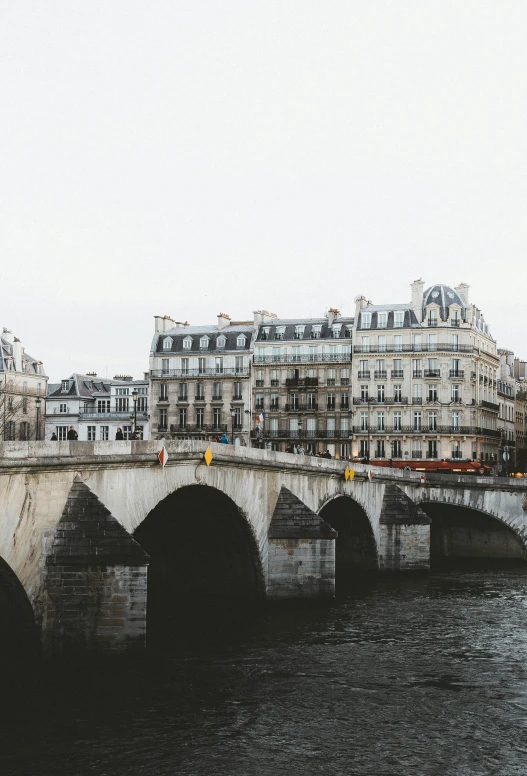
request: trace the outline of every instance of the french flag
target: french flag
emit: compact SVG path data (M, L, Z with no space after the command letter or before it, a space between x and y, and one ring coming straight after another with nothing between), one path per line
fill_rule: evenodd
M265 413L263 410L260 415L257 418L257 424L263 424L263 423L265 419Z

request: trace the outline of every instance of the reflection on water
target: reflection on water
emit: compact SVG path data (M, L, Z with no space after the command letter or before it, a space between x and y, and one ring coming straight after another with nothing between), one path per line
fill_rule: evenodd
M253 615L249 611L205 613L192 617L180 610L165 644L138 656L93 662L73 668L60 662L47 664L32 685L20 688L18 707L10 706L4 723L0 763L3 774L127 776L189 774L323 774L476 776L526 774L527 746L523 741L527 706L527 568L444 570L425 576L379 576L355 582L332 603L268 605Z

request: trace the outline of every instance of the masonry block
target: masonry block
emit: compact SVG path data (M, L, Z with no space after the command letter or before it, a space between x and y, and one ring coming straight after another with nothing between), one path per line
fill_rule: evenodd
M282 486L273 515L268 534L268 598L290 598L335 597L335 541L337 532L288 490Z
M393 484L386 484L380 518L379 565L380 570L428 570L430 566L430 518L397 486Z
M44 589L43 645L46 655L67 651L96 651L119 650L144 646L146 635L146 616L148 556L82 481L78 477L73 484L54 538L51 551L46 560L46 575Z

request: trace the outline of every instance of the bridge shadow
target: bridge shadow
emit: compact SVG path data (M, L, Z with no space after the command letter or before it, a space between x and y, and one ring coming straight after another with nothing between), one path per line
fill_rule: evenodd
M20 687L21 681L31 675L31 667L35 665L40 655L40 641L32 606L23 587L13 570L4 560L0 558L0 657L3 673L2 685L5 699L5 693Z
M179 646L223 637L224 631L235 626L265 593L265 586L257 544L246 519L233 501L223 493L208 486L197 485L184 487L167 497L154 508L134 533L134 538L150 556L148 575L147 619L147 644L154 647Z
M508 526L497 518L479 511L456 505L433 502L423 502L419 505L431 519L430 545L431 569L469 568L480 569L484 566L489 569L503 567L504 562L522 563L527 557L525 546L519 536Z
M319 515L338 532L335 549L336 561L336 584L337 592L350 584L355 585L357 581L357 575L362 577L369 572L374 572L378 570L378 559L375 539L369 519L364 509L352 498L345 496L338 496L326 504L320 511Z

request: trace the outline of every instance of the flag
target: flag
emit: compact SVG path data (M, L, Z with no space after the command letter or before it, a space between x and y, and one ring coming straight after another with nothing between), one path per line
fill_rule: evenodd
M263 410L260 415L257 418L257 423L258 425L263 424L263 423L265 419L265 413Z

